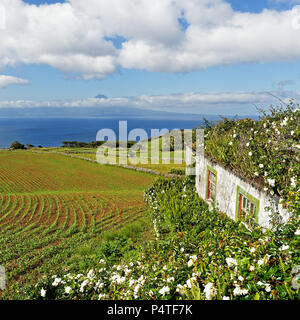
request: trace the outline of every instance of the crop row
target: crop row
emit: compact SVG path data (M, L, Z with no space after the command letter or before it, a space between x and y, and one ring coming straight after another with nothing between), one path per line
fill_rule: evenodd
M95 192L90 193L32 194L0 195L0 261L7 268L9 280L16 280L21 276L39 267L51 264L53 259L58 259L57 255L67 257L83 243L77 239L87 240L101 235L102 231L121 226L126 223L133 221L141 217L146 208L138 192L129 197L127 193L104 194Z

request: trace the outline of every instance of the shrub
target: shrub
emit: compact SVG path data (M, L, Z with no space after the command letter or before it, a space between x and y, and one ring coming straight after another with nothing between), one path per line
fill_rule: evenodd
M279 225L272 231L268 229L265 233L259 226L250 232L241 224L216 211L209 211L207 205L197 195L193 184L189 178L168 180L160 178L144 195L152 210L152 216L156 233L156 239L137 246L131 255L112 261L106 257L119 252L118 246L124 245L122 237L108 236L106 245L101 246L102 258L98 256L99 261L95 262L91 269L83 272L71 273L62 272L58 275L45 277L35 286L26 289L27 298L42 299L205 299L209 300L216 299L248 300L253 299L299 299L299 287L292 286L293 277L292 268L300 263L296 249L299 243L299 222L294 215L285 226Z
M25 149L25 146L19 142L17 141L16 141L11 144L10 149L16 150L19 149Z
M250 119L237 120L233 119L229 120L224 118L215 125L209 123L205 129L205 151L206 155L217 160L222 163L230 169L240 172L240 174L263 185L265 190L273 195L278 195L281 199L281 203L291 211L299 210L300 206L300 199L299 195L300 183L300 147L299 143L300 139L300 112L292 101L288 106L284 107L271 108L269 114L262 112L262 116L257 121Z

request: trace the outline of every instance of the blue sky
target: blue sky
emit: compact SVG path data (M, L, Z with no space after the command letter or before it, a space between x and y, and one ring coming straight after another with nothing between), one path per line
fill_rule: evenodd
M0 101L29 100L33 101L70 100L85 99L94 97L98 94L103 94L110 98L162 95L197 93L245 93L280 92L284 91L299 92L300 71L300 55L296 55L291 58L279 58L283 55L281 51L278 58L271 59L265 58L265 52L263 58L243 59L239 57L223 64L222 60L203 67L188 67L184 66L178 70L173 71L174 66L166 67L148 66L146 60L145 67L140 63L130 62L121 63L112 71L107 71L103 77L100 69L100 75L84 71L82 77L78 70L72 70L72 66L66 69L58 63L40 63L41 58L32 58L33 63L24 63L25 58L18 61L12 65L3 63L0 74L20 79L25 79L27 83L23 84L16 82L0 88ZM253 0L249 1L229 0L230 4L235 13L239 12L260 14L264 9L271 9L281 12L292 9L296 3L274 0ZM117 50L121 49L123 41L128 40L122 35L118 36L115 42L113 37L104 37L104 40L111 40ZM47 0L49 1L25 0L23 2L36 5L45 4L51 4L64 1ZM248 110L244 104L242 113L253 112ZM212 110L210 105L209 107L203 107L203 111ZM225 113L230 112L230 107L226 107ZM0 55L0 60L6 58ZM280 46L280 38L277 45ZM193 109L187 109L190 113Z

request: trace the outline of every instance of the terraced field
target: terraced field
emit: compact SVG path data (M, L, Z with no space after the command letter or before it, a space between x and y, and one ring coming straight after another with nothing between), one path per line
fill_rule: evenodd
M13 290L14 284L27 283L36 279L48 270L52 271L73 254L83 243L99 238L104 230L119 228L142 217L147 209L143 199L143 191L152 184L154 176L117 167L105 166L80 160L53 154L36 154L25 151L19 152L1 151L0 156L0 264L6 266L7 276L7 290Z

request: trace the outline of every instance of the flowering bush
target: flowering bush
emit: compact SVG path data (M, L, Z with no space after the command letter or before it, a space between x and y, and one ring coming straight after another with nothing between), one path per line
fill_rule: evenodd
M257 227L251 232L241 224L216 211L209 211L207 206L197 195L192 181L188 179L183 180L177 179L169 180L160 178L145 194L145 198L152 210L152 217L155 229L154 239L136 247L129 257L119 256L117 260L112 260L104 254L97 257L97 263L93 262L84 269L74 273L67 272L52 276L46 276L37 284L26 289L27 298L32 299L201 299L211 300L216 299L230 300L237 299L299 299L299 285L295 279L295 274L300 271L296 266L300 264L296 249L299 244L299 221L293 215L285 226L279 225L272 231L267 230L263 233L261 228Z
M300 112L291 101L287 107L271 108L270 114L263 113L257 122L251 119L235 120L229 120L225 118L216 125L207 123L205 130L205 154L219 161L232 170L240 173L244 176L255 181L263 186L265 191L269 192L273 195L278 195L281 199L281 203L291 211L299 210L300 206L300 198L299 194L300 188Z

